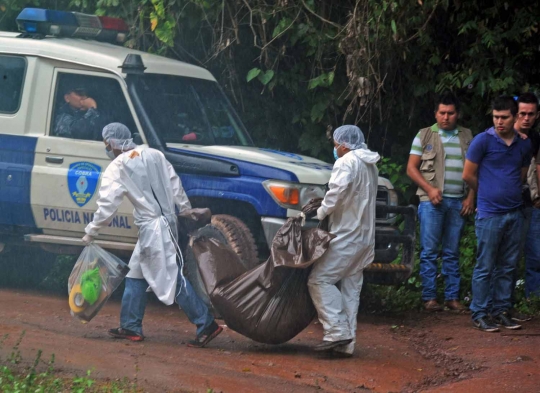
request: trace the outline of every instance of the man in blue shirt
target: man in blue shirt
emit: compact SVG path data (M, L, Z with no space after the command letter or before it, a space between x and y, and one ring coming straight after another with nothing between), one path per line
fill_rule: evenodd
M517 113L517 105L511 96L502 96L494 100L492 107L493 127L475 137L468 150L463 172L463 180L478 194L476 223L477 247L477 263L473 272L472 285L473 299L471 305L472 317L475 327L483 331L492 332L499 330L498 325L509 329L519 329L521 326L511 320L508 311L511 307L511 298L513 277L520 252L520 240L524 216L522 210L522 188L531 159L531 141L520 138L514 129Z

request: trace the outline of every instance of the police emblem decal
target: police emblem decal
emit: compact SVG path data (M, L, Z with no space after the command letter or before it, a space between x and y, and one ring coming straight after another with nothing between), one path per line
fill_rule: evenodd
M68 184L68 188L71 196L74 201L79 207L83 207L93 196L96 190L101 171L101 167L95 164L88 162L75 162L70 165L67 176Z

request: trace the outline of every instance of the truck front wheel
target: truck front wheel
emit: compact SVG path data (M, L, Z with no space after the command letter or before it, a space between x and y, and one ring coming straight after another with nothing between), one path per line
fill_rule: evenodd
M239 256L243 264L248 270L258 265L258 251L252 234L248 227L239 219L229 215L220 214L212 217L211 225L221 233L225 238L227 243Z
M210 224L200 229L195 236L200 237L214 238L221 242L230 246L239 256L242 263L245 267L247 271L258 265L257 250L253 236L250 230L242 221L235 217L221 214L213 216ZM211 308L211 303L198 270L198 265L191 248L188 244L184 257L186 276L198 296Z

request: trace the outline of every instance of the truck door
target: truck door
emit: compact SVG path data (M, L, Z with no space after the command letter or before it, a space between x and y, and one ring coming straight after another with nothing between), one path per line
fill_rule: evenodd
M24 82L28 72L28 68L33 68L34 61L29 67L28 60L22 56L2 55L0 57L0 123L3 127L0 131L0 225L17 225L33 227L34 223L30 206L30 178L34 157L35 138L22 136L21 127L24 118L25 109L21 109Z
M81 236L97 208L97 201L101 175L111 161L107 156L101 134L103 127L112 122L122 122L133 132L137 129L132 110L126 98L125 90L119 78L113 75L102 73L61 69L55 69L48 130L47 135L38 138L36 148L31 190L32 208L37 227L42 229L45 234L64 236ZM134 224L132 214L133 208L130 202L125 200L110 226L99 233L101 238L132 242L137 238L137 230Z

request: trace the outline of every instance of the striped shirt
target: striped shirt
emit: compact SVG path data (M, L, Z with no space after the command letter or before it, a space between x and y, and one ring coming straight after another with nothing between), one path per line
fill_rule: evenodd
M443 196L455 198L459 198L464 196L464 183L462 179L462 175L464 162L458 135L458 130L448 131L438 129L440 130L438 132L441 138L445 153L445 175L443 192ZM410 154L421 156L423 152L423 148L421 144L420 133L418 133L413 142L411 149Z

